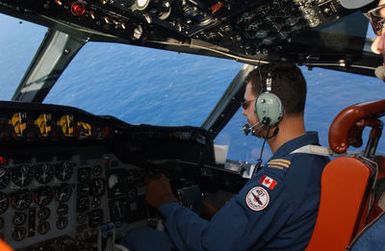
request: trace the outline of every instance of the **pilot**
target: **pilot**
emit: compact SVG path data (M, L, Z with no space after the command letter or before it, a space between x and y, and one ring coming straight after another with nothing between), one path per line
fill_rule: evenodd
M384 21L385 15L385 0L380 0L377 8L375 8L367 12L366 15L369 19L371 25L375 35L376 35L375 39L373 41L371 48L374 53L378 54L382 54L382 55L385 61L385 33L383 28L385 20ZM377 67L375 71L375 75L380 79L384 81L385 81L385 62L384 60L381 66Z
M164 220L165 231L139 229L128 232L121 243L131 251L146 250L206 250L229 251L256 250L304 250L309 243L316 220L320 197L320 183L322 170L329 160L327 157L313 154L301 149L319 144L317 132L306 132L304 124L304 110L306 95L306 82L299 68L290 64L273 64L256 67L247 77L243 105L243 113L249 125L244 129L267 142L273 154L267 163L256 170L253 176L236 195L220 208L210 220L204 219L179 203L173 193L167 178L163 175L159 178L150 179L146 188L146 202L153 207L158 209Z
M372 44L371 48L374 53L378 54L382 54L383 58L383 64L375 69L375 75L381 80L385 81L385 31L384 27L385 17L385 0L379 0L378 7L368 11L365 15L368 17L373 30L376 36ZM385 230L385 211L374 220L374 221L370 223L354 242L351 247L350 251L382 250L384 250L385 242L384 234Z

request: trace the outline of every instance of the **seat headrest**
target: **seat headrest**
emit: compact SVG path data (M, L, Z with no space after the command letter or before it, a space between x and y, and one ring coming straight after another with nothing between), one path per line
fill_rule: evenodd
M385 115L385 100L379 100L375 101L360 103L350 106L341 111L335 118L329 128L329 134L328 139L330 148L336 153L345 153L349 146L360 147L362 144L362 135L363 129L367 126L373 127L373 129L381 130L382 122L378 119Z

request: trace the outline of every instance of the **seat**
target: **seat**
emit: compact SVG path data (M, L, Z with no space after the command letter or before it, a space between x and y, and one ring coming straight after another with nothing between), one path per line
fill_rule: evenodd
M365 127L371 127L364 153L354 156L348 156L338 157L329 162L322 173L321 186L320 206L316 223L310 242L306 250L309 251L332 250L333 251L344 250L348 247L352 240L365 226L367 222L369 212L372 207L373 197L372 189L378 175L378 169L379 165L375 162L376 158L375 153L382 129L382 122L378 119L385 114L385 99L376 101L357 104L349 107L343 110L336 116L329 129L329 146L334 153L341 154L345 154L349 146L359 147L363 144L362 135Z

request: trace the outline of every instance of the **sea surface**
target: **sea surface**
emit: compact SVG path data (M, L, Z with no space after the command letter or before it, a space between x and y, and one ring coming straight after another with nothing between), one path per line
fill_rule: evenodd
M119 44L88 42L74 59L43 102L77 107L98 115L111 115L131 124L177 125L186 125L201 126L233 78L243 65L235 61L138 47ZM328 146L328 127L339 111L352 104L385 98L385 83L374 78L316 68L310 71L305 67L301 67L308 84L308 93L305 117L307 130L314 130L319 132L322 144ZM46 28L5 16L0 14L0 100L10 100L17 86L34 55L46 31ZM245 121L239 111L214 141L217 143L229 145L229 159L253 162L259 157L262 141L252 136L244 136L240 130ZM379 151L385 152L383 136L380 142ZM265 161L270 153L267 149L264 154Z

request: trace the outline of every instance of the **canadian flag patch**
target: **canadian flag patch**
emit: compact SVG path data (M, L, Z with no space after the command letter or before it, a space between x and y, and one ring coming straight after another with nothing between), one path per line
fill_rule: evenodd
M278 182L274 179L266 175L263 175L259 181L260 183L261 184L266 187L270 189L271 190L273 190L277 183Z

